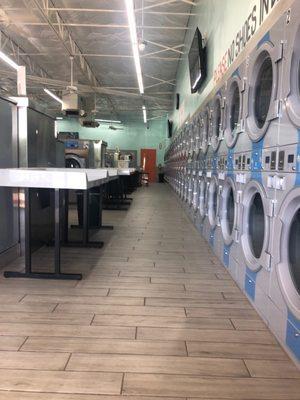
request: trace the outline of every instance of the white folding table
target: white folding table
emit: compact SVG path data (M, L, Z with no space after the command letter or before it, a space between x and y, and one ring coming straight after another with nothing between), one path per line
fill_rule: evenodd
M14 168L12 169L0 169L0 187L22 188L25 192L25 272L5 271L4 276L8 278L13 277L44 279L82 279L82 274L69 274L61 272L61 235L63 194L71 190L83 190L83 238L82 242L69 242L65 239L65 245L71 246L92 247L102 247L102 242L89 242L88 195L89 189L105 184L108 179L108 173L107 169L76 169L34 168ZM29 192L31 188L53 189L55 199L54 214L55 227L54 244L55 249L54 260L54 272L45 273L32 271L31 255L31 237L30 214L30 194ZM67 231L67 226L64 230Z

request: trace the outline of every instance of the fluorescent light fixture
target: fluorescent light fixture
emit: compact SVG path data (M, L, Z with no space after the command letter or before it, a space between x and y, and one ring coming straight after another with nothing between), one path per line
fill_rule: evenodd
M123 122L116 120L111 120L99 119L95 119L95 121L99 122L110 123L120 124Z
M56 120L63 120L63 117L56 117Z
M45 93L47 93L47 94L58 102L62 104L63 104L63 103L62 99L61 99L52 92L46 88L44 88Z
M197 78L192 88L193 89L195 89L198 83L202 76L201 71Z
M143 113L143 117L145 125L147 122L147 114L146 107L144 106L142 107Z
M125 0L125 3L127 12L128 22L132 47L133 54L136 71L139 89L140 93L142 94L144 93L144 89L142 76L140 60L139 51L139 44L137 34L134 6L133 0Z
M19 66L19 65L14 62L14 61L1 51L0 52L0 59L7 63L9 65L16 70L18 70Z

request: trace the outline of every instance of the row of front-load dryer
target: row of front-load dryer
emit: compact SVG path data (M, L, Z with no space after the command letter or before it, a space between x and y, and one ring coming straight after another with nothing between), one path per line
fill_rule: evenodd
M248 296L271 329L296 362L300 364L300 135L300 4L296 0L294 5L282 15L270 30L260 37L253 50L248 53L241 64L221 87L217 89L201 109L176 137L165 154L166 178L180 198L193 222L209 243L233 277Z

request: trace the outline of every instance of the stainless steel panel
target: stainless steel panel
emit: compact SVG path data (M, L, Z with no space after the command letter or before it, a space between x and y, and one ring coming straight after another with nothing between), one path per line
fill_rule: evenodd
M20 166L25 167L56 167L57 159L57 141L55 137L55 120L49 116L32 108L28 108L28 131L26 163ZM31 205L31 231L33 248L36 249L51 241L54 235L54 201L53 194L47 189L30 189ZM23 228L23 218L21 218L21 225ZM24 248L23 241L22 242L22 249Z
M16 106L13 104L5 100L0 98L0 135L1 139L0 156L0 168L17 167L17 121ZM17 192L8 188L0 188L0 216L1 226L5 228L0 230L0 253L1 253L18 244L19 238L18 209L18 205Z

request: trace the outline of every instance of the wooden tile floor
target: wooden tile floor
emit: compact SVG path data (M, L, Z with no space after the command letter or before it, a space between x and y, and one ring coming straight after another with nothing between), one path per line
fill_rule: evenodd
M105 222L115 225L114 232L102 231L95 235L105 240L105 247L100 250L65 249L63 253L63 264L66 271L84 271L84 279L79 282L0 279L0 400L145 400L223 400L300 400L300 374L239 289L187 219L168 186L156 184L134 193L134 201L129 211L111 211L105 213ZM52 249L42 249L34 256L39 269L48 269L51 262ZM11 268L21 269L21 260L17 260Z

